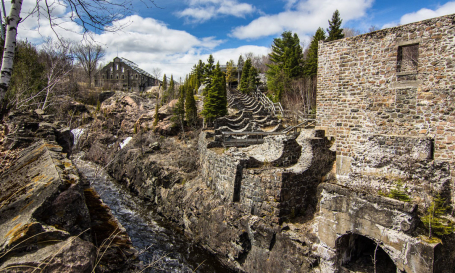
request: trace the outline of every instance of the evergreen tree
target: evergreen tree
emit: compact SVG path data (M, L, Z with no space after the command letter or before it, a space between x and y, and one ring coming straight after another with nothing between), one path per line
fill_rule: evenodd
M259 83L259 77L258 79L259 74L257 69L253 66L252 66L249 71L248 82L247 93L255 92Z
M167 78L165 73L163 77L163 81L162 85L163 91L167 90Z
M187 90L186 91L186 97L185 108L186 120L189 125L196 125L197 119L197 112L196 103L194 97L194 87L193 87L189 85Z
M231 60L226 63L226 82L227 82L229 87L230 87L232 82L236 82L237 80L236 74L237 70L236 68L233 60Z
M197 85L196 90L196 92L203 83L204 81L204 71L205 63L200 60L196 66L195 72L196 76L196 81Z
M184 107L185 102L186 92L184 84L179 86L178 95L178 101L173 110L173 116L171 120L181 127L183 132L184 119L185 117L185 105Z
M168 89L167 79L166 74L164 74L163 79L162 86L162 90L161 105L163 105L167 103L168 97L169 96L168 92L167 88Z
M227 109L226 88L224 76L219 67L219 63L217 63L216 67L213 72L212 81L210 89L208 89L207 95L204 101L204 108L201 114L204 116L208 123L210 123L216 118L227 114Z
M303 53L298 36L288 31L282 32L281 38L275 38L272 45L272 51L269 55L270 64L267 65L269 68L267 72L268 85L269 89L273 91L275 95L274 98L277 102L281 99L281 95L285 88L289 83L290 79L296 78L302 76L303 72Z
M206 96L208 91L211 87L212 80L214 73L214 67L215 69L214 63L214 59L211 53L207 61L207 64L205 64L204 69L204 82L206 85L206 87L203 92L203 95Z
M339 11L337 10L333 13L332 18L332 20L329 20L329 28L327 29L328 35L328 41L331 41L340 39L344 38L343 29L341 28L342 20L340 17Z
M248 84L250 69L252 68L251 59L247 59L243 67L241 77L239 90L243 93L249 93L248 86L250 84Z
M171 73L171 76L169 84L168 92L170 100L176 99L175 98L175 84L173 79L173 75Z
M16 51L14 57L14 69L11 78L10 85L6 94L4 107L9 108L16 107L19 102L33 97L39 93L46 85L45 72L46 69L44 64L40 60L39 54L35 47L29 41L19 41L17 44ZM43 96L37 96L28 103L29 105L36 104L43 100Z
M454 223L447 219L440 216L445 215L449 207L445 205L445 200L438 195L434 199L430 206L427 210L427 212L421 219L425 226L429 232L429 236L430 240L434 234L441 236L445 235L450 234L455 231Z
M318 59L318 42L322 40L325 40L325 33L323 29L322 28L318 28L310 44L306 61L304 67L304 74L310 76L316 75L317 73Z

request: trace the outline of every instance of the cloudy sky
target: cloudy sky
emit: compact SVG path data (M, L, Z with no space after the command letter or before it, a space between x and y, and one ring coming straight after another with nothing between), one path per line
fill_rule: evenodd
M106 48L107 53L103 62L107 63L117 55L132 60L151 74L155 67L168 75L173 74L175 79L185 76L199 59L206 60L209 54L213 54L216 60L223 64L230 59L237 61L239 54L252 52L256 55L264 55L268 53L273 40L284 31L289 30L298 34L303 45L307 46L318 26L326 29L333 12L338 9L343 20L343 26L366 32L370 26L385 28L448 14L455 13L455 1L415 0L290 0L153 0L156 6L143 4L148 0L111 0L115 2L126 1L132 4L129 11L120 11L123 15L112 27L121 29L114 33L104 30L94 30L90 37ZM49 0L53 21L59 27L51 28L44 12L39 17L37 12L27 17L36 7L37 2L44 6L44 0L24 0L21 17L26 19L19 25L18 38L29 41L39 46L45 37L55 37L56 33L60 36L77 42L81 41L82 27L70 20L70 7L66 5L67 0ZM45 11L42 5L39 11Z

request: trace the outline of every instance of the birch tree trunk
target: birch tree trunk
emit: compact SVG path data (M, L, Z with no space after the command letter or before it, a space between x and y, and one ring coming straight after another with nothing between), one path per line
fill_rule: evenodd
M6 37L1 68L0 75L0 103L3 103L4 98L6 94L11 78L13 69L13 61L15 53L16 46L16 42L17 28L20 21L20 13L23 0L11 0L12 4L10 14L6 19L7 24L6 31Z

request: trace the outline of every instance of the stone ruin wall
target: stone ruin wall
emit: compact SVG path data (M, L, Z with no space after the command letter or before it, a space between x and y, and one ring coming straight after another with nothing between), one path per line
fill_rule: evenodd
M281 189L281 174L274 174L272 173L264 175L257 169L248 169L258 167L259 162L244 155L237 155L229 154L224 151L220 154L212 149L214 142L211 142L211 133L202 132L199 137L198 147L199 151L201 166L201 174L208 187L212 189L218 197L227 203L238 203L246 213L263 216L273 216L278 223L280 213L279 204ZM221 145L216 145L219 150Z
M275 140L270 139L267 143L269 150L280 150L269 147L271 145L287 144L281 149L280 156L274 160L266 161L255 152L258 145L242 149L234 148L223 150L220 143L214 141L213 134L203 131L199 137L198 147L200 156L202 178L220 199L229 204L236 203L245 213L270 218L273 222L278 223L299 216L307 216L315 211L317 200L317 185L321 182L322 178L331 168L334 157L333 152L329 151L330 143L319 133L315 133L318 137L301 136L297 143L295 139L284 139L279 137ZM301 152L303 145L305 152ZM253 155L259 156L256 159Z
M319 46L317 116L318 125L325 130L327 135L335 138L336 152L336 171L337 183L354 187L370 187L371 191L377 192L385 187L389 189L399 181L403 181L411 190L412 197L428 201L429 196L439 192L455 201L453 186L455 177L455 14L440 17L331 42L320 42ZM418 44L418 61L416 71L398 71L399 50L408 46ZM425 194L416 194L423 189Z

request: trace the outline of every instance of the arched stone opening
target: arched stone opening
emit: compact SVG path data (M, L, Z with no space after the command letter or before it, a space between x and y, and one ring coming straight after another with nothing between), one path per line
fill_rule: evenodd
M376 272L400 272L388 254L374 241L364 236L356 234L345 234L336 240L337 257L339 265L344 270L341 272L350 272L375 273L375 263L376 265Z

